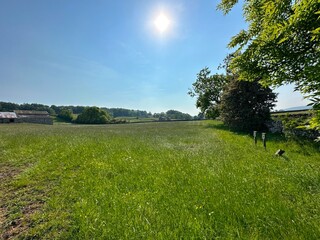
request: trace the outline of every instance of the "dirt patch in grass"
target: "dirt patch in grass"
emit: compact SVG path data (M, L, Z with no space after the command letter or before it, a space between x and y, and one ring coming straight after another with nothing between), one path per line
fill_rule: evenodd
M17 168L18 167L9 166L1 164L0 165L0 179L1 183L4 183L8 181L21 172L21 169Z
M15 199L16 190L11 184L18 175L30 166L26 166L18 167L0 164L0 180L1 184L0 189L1 200L0 209L0 239L13 239L18 238L26 232L29 227L31 223L31 216L42 208L44 201L38 200L31 200L25 197L31 194L32 190L27 188L20 190L19 201L12 204L13 201L18 201ZM16 217L12 217L11 214L13 214L12 208L15 204L19 206L19 214L15 213Z
M10 235L6 233L8 232L6 228L7 223L8 211L6 206L8 201L11 194L9 184L12 179L22 171L19 168L7 165L0 164L0 181L1 183L0 188L0 192L2 196L1 198L0 213L0 228L1 236L0 234L1 239L8 239Z
M6 228L3 233L1 237L3 238L1 239L15 239L13 238L17 237L27 229L27 226L24 225L21 219L18 219L11 222L11 226Z
M0 226L3 226L4 225L5 217L5 209L2 207L0 207Z
M22 216L7 223L3 230L3 232L1 236L2 239L14 239L19 237L25 233L28 229L29 228L31 223L32 223L31 216L42 208L43 204L43 202L33 202L28 205L22 208Z

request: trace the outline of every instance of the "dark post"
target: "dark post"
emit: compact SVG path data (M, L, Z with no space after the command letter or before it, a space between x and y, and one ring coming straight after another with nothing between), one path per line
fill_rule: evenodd
M255 145L257 144L257 131L253 131L253 134Z
M262 133L262 137L263 143L264 148L266 149L266 133Z

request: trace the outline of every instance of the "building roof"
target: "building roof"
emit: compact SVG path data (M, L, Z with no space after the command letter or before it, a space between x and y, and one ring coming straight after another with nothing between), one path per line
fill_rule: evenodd
M17 117L16 113L12 112L0 112L0 118L3 119L10 119L17 118Z
M39 111L23 110L16 110L14 111L18 116L21 115L44 115L48 116L50 114L46 111Z

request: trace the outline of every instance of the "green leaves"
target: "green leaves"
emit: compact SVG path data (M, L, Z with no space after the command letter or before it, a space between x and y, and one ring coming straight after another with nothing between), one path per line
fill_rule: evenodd
M320 36L320 27L316 28L316 29L312 31L311 31L313 35L314 33L314 36L312 36L311 41L319 40Z
M221 12L222 10L224 14L228 14L229 12L230 10L231 12L232 7L239 1L237 0L222 0L220 4L218 5L217 9L221 10Z
M305 93L320 92L320 21L319 17L320 1L316 0L302 0L298 1L284 0L245 0L243 9L246 20L249 24L248 30L242 30L235 36L231 40L228 47L235 48L240 55L232 59L230 66L233 73L237 73L242 80L253 81L258 78L263 85L276 86L288 83L295 83L300 91ZM223 0L217 7L225 13L228 13L237 1L229 0Z
M220 102L221 95L224 87L227 81L227 76L219 74L210 75L210 71L208 66L200 71L197 75L196 81L192 85L192 89L189 89L188 94L192 97L197 97L196 107L200 109L202 113L206 114L206 117L211 118L216 118L219 114L216 107Z
M287 37L283 37L285 38L280 39L278 43L279 44L280 44L288 40L290 38Z
M241 30L236 36L232 37L232 38L229 44L228 45L229 48L233 48L237 46L241 49L247 44L250 38L250 36L247 31L243 30Z
M76 123L85 124L104 124L108 122L111 118L109 114L106 112L102 110L97 107L88 107L77 117L76 122Z
M276 94L269 88L264 87L256 81L252 82L243 81L239 81L235 79L228 84L226 89L223 94L220 106L221 116L225 124L234 129L242 130L247 131L260 130L265 128L265 122L270 119L270 110L273 106L276 98Z
M72 110L67 108L63 108L58 115L58 117L68 122L71 122L73 119L73 115Z

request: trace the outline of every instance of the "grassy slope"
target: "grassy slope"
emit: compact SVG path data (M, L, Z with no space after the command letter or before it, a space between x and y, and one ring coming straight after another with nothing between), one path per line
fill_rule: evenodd
M267 152L263 148L261 142L255 148L251 137L226 131L218 122L204 121L202 122L184 122L90 126L58 125L54 126L34 125L0 125L0 163L2 180L0 189L1 205L0 218L3 222L2 229L7 236L20 237L78 239L133 239L220 238L227 239L241 238L248 239L320 239L320 158L319 150L309 145L303 145L274 138L268 142ZM273 153L280 147L286 150L286 158L276 158Z

